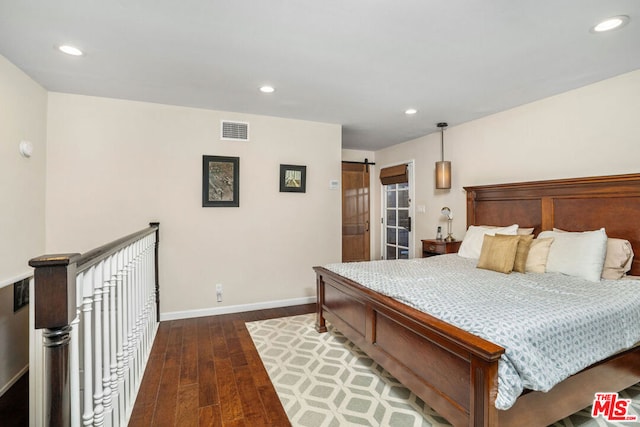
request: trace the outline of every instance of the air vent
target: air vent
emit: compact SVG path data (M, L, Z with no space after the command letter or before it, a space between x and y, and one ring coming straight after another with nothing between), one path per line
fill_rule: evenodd
M222 120L221 123L221 139L224 140L249 141L249 123L241 122L234 122Z

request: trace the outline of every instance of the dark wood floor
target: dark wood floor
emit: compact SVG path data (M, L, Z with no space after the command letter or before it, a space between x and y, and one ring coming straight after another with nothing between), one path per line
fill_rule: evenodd
M8 390L0 398L0 425L4 427L24 427L29 425L29 409L28 405L29 401L29 376L27 372Z
M283 409L245 326L245 322L315 312L315 304L304 305L217 316L162 322L159 328L132 415L129 426L226 426L277 427L290 425ZM0 426L5 427L28 427L28 374L24 374L0 399Z
M270 427L289 426L289 422L245 326L245 322L315 312L315 304L297 306L199 318L162 322L158 331L129 425L130 427L149 426L266 426Z

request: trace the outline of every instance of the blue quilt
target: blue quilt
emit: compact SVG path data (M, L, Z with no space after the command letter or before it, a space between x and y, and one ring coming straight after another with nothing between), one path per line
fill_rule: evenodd
M476 268L476 260L463 258L455 254L420 259L330 264L326 268L371 289L393 298L501 346L506 350L499 363L499 387L495 406L499 409L509 409L524 389L547 391L566 378L592 364L640 342L640 280L606 280L596 283L558 273L518 273L504 274Z

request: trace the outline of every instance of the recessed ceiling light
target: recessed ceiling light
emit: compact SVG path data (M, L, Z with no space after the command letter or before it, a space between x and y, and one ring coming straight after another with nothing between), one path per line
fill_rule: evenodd
M260 86L260 91L264 93L273 93L275 91L274 87L270 86L262 86L261 88Z
M618 15L620 16L615 16L602 21L593 27L592 28L592 32L604 32L616 29L621 27L627 24L629 20L629 17L625 15Z
M57 48L62 52L73 56L82 56L83 52L79 49L76 47L69 45L62 45Z
M408 108L410 109L405 110L405 114L408 115L413 115L417 113L417 110L412 108Z

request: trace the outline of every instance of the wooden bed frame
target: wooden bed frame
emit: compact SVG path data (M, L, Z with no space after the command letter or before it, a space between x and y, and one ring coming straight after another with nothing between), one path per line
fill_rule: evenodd
M317 332L326 332L327 320L371 357L455 426L545 426L587 407L593 402L595 392L615 392L640 382L640 347L617 354L570 377L546 393L532 391L523 393L508 411L495 409L498 361L504 349L497 345L367 288L321 267L315 267L317 278ZM535 227L535 234L555 227L569 231L591 230L605 227L609 237L623 238L630 241L637 255L630 273L640 276L640 174L624 175L467 187L467 225L508 225L516 223L523 227Z

